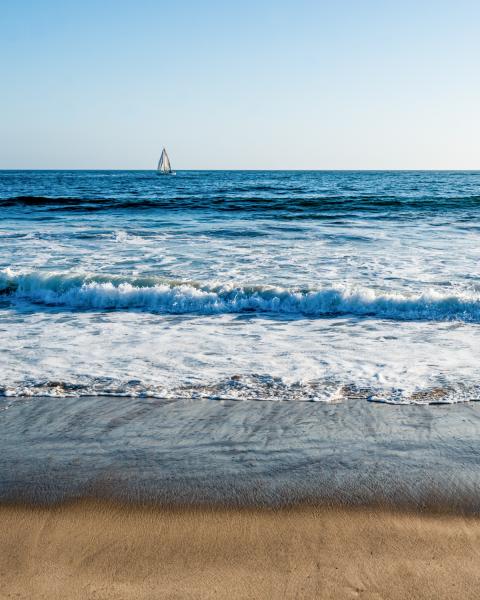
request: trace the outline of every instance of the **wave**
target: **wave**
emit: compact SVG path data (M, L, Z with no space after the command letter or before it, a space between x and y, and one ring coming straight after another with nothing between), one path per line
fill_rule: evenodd
M111 198L48 197L46 196L15 196L0 199L0 207L7 208L20 206L50 210L77 211L86 211L108 209L121 206L117 199ZM129 203L123 203L126 207L134 205L134 199Z
M232 376L202 383L188 384L175 383L167 386L137 379L123 380L110 377L88 376L74 376L69 380L31 379L6 383L0 380L0 397L14 398L23 397L108 397L153 398L165 400L209 400L293 402L312 402L337 403L348 401L362 401L398 405L445 405L480 401L480 385L458 382L409 390L390 387L378 387L378 384L360 386L354 383L345 383L332 379L287 382L280 377L274 377L267 374L252 373L250 374L236 374Z
M480 204L480 195L450 196L427 195L423 196L401 196L374 194L331 194L319 195L307 190L291 190L287 187L268 188L264 186L253 186L248 188L233 188L227 191L218 188L212 192L159 195L130 191L116 197L99 195L67 196L20 195L0 198L0 208L21 207L57 211L93 211L131 209L138 210L152 209L171 210L213 210L221 212L241 211L246 212L278 213L278 211L301 216L306 213L311 219L337 211L370 213L432 211L477 209Z
M418 294L405 294L365 288L343 286L314 289L292 289L266 285L243 285L193 282L146 277L133 278L117 276L43 272L15 273L9 269L0 271L0 291L10 302L27 301L31 303L75 310L138 310L155 313L186 314L270 313L276 315L300 316L313 318L318 317L347 315L398 320L458 321L480 323L480 293L453 291L449 293L431 290Z

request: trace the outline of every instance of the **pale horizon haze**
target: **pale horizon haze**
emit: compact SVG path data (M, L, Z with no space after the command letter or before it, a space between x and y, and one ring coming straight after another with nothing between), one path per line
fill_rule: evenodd
M101 2L43 1L3 2L0 24L1 93L0 98L0 169L154 169L163 145L167 148L175 169L480 169L480 73L477 65L480 54L480 4L473 2L395 2L367 0L363 2L262 1L226 2L105 1Z

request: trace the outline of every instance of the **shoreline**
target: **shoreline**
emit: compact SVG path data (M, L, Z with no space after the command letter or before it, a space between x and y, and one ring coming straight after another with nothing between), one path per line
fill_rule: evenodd
M32 400L11 400L0 413L0 503L50 504L87 498L169 506L283 507L298 506L382 507L480 514L480 481L478 443L480 432L480 405L476 403L448 406L394 406L354 400L338 404L237 401L161 401L154 399L82 397L78 398L36 398Z
M280 402L161 401L144 399L88 398L46 398L10 403L0 415L0 600L61 600L256 599L262 598L407 600L412 598L475 600L480 586L480 507L477 439L480 433L480 405L402 407L355 401L339 404Z
M184 513L218 513L263 514L268 515L297 513L301 512L322 513L344 512L349 513L377 513L425 518L451 518L480 519L479 501L471 498L471 504L461 499L456 503L452 503L449 495L447 500L443 501L433 495L429 501L418 502L387 500L379 498L366 501L341 498L337 499L313 499L272 503L237 502L223 501L184 501L180 502L159 500L155 498L135 497L135 495L81 494L62 498L34 500L22 497L0 500L0 511L61 511L79 507L101 507L130 512L142 511L154 513L179 514Z
M381 510L314 507L270 509L161 508L87 500L49 507L0 506L0 571L2 578L0 598L70 599L91 598L109 600L168 598L315 598L385 598L403 600L409 598L474 598L480 582L477 560L480 549L480 518Z

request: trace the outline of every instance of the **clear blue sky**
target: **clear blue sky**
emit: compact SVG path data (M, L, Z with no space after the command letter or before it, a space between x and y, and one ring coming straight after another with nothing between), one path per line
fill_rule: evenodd
M0 168L153 168L164 144L168 149L175 168L480 168L480 5L478 1L300 0L185 1L60 0L0 0Z

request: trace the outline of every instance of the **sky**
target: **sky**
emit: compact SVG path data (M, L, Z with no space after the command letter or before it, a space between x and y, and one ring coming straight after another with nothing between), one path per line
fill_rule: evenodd
M476 1L305 0L179 1L122 0L0 0L0 168L51 169L155 169L163 145L167 148L175 169L480 169L480 2Z

